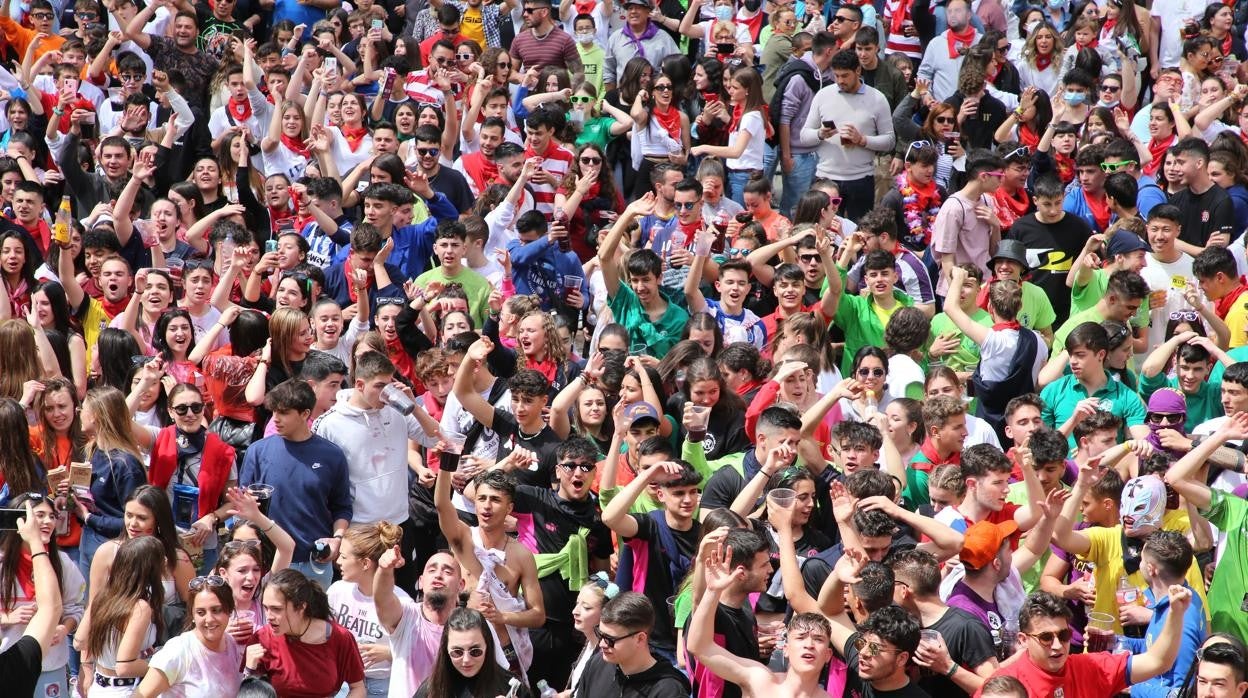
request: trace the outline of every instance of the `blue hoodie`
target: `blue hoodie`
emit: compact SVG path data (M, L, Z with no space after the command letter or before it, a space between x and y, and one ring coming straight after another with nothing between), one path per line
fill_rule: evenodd
M550 310L563 303L564 276L577 276L582 278L580 286L583 299L588 303L588 285L582 265L574 252L560 252L557 243L551 242L546 234L530 242L513 240L508 243L507 249L511 256L513 271L512 278L518 295L534 295L539 296L542 310Z

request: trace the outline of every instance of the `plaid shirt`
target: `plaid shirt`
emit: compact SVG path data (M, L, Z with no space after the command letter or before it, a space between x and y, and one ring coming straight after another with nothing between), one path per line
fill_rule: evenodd
M482 14L483 28L486 39L487 47L501 47L500 24L504 17L500 10L500 5L493 3L483 3L479 8ZM439 32L441 28L434 15L432 7L428 7L418 13L416 17L412 36L419 42L421 42ZM467 3L460 0L448 0L449 4L457 8L463 14L468 7Z

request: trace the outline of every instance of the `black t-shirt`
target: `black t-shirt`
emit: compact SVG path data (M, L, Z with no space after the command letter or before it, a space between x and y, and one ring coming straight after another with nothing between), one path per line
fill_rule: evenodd
M758 597L757 610L763 613L784 613L788 608L787 600L784 595L780 571L780 560L778 542L774 533L769 529L764 533L769 544L769 555L773 569L773 573L767 591ZM808 559L813 558L822 551L832 547L833 543L828 537L814 527L808 525L803 531L801 538L795 541L795 550L800 564ZM813 597L819 597L817 588Z
M848 668L845 695L860 698L929 698L929 694L912 682L896 690L890 691L881 691L876 689L868 682L863 681L857 674L859 652L854 648L854 644L862 634L854 633L846 642L843 653Z
M0 654L0 677L3 677L12 695L17 696L32 695L41 674L42 651L37 641L31 636L22 636L17 642Z
M650 668L631 675L625 675L616 665L606 662L600 652L595 652L587 662L575 688L577 696L623 696L627 697L642 696L649 698L688 698L691 689L687 678L674 666L659 658Z
M761 662L757 632L757 619L747 603L740 607L732 607L721 603L717 605L714 623L714 635L717 643L732 654L743 659ZM708 680L722 685L722 691L719 695L723 698L742 698L743 693L738 685L722 680L707 672ZM696 677L697 664L696 659L690 656L690 675ZM707 691L700 688L700 693L714 694L714 689ZM684 630L688 634L688 622Z
M613 552L611 533L601 521L596 503L590 500L570 501L559 498L549 487L519 485L514 500L514 513L525 517L518 516L518 532L522 543L527 536L533 543L538 554L559 552L565 547L570 537L582 528L587 528L586 543L589 559L607 560ZM540 579L548 625L554 624L571 625L571 612L577 592L569 590L567 581L556 572Z
M429 184L434 191L444 194L450 202L462 214L469 212L472 206L474 198L465 177L460 173L449 167L441 166L437 175L429 180Z
M1079 216L1067 213L1057 223L1042 224L1033 213L1017 219L1005 237L1022 242L1027 251L1027 256L1032 268L1029 281L1044 290L1050 300L1057 318L1054 325L1059 325L1067 319L1070 313L1070 290L1065 283L1067 273L1082 250L1092 231L1087 222Z
M494 412L493 429L499 438L497 461L509 455L518 445L537 454L538 462L534 468L526 471L515 471L519 483L548 488L554 480L555 458L555 451L561 440L549 426L544 424L542 430L533 435L527 435L522 432L512 413L495 407Z
M992 637L986 626L972 615L960 609L950 607L943 616L928 628L939 632L947 645L952 661L972 672L983 663L996 656ZM969 696L952 680L920 667L917 681L919 686L933 696Z
M644 593L652 599L655 612L655 621L650 640L653 645L671 650L675 649L675 637L674 622L667 603L659 602L675 595L677 587L691 568L694 562L701 530L700 523L695 519L690 530L682 531L669 527L676 550L677 563L679 568L677 577L673 579L671 567L671 557L662 544L658 516L665 516L663 509L647 514L630 514L638 526L637 536L626 541L633 550L634 578L639 575L638 566L645 565Z
M745 432L744 420L745 416L744 410L735 409L718 403L711 411L705 438L701 443L707 460L711 461L752 448L752 444ZM674 406L673 414L683 414L684 399Z
M1232 200L1225 190L1215 184L1202 194L1195 194L1189 189L1185 189L1171 196L1170 203L1179 207L1182 213L1182 224L1179 239L1199 247L1204 247L1211 235L1223 227L1234 228L1234 209ZM1232 230L1232 238L1239 232Z

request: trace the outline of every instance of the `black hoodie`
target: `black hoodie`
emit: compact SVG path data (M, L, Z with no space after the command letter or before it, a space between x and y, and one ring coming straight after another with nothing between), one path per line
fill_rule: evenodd
M599 651L595 653L586 664L576 688L576 695L597 698L688 698L691 693L691 684L681 671L662 658L656 658L655 664L643 672L629 676L624 675L616 665L606 662Z

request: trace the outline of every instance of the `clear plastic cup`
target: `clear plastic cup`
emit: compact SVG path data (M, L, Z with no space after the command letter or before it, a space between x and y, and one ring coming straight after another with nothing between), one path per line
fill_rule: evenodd
M932 629L920 629L920 644L926 642L935 644L940 642L942 639L940 632Z
M648 345L641 343L630 344L629 354L632 356L638 356L646 353Z
M705 437L708 426L711 408L706 406L694 405L691 408L691 419L687 429L690 442L701 442Z
M1085 635L1085 650L1090 653L1097 652L1107 652L1112 651L1116 643L1117 637L1115 631L1115 620L1112 615L1100 612L1089 612Z
M767 496L767 500L775 506L782 509L788 509L792 507L796 499L797 494L795 490L788 488L775 488L770 491Z
M441 433L441 439L446 446L445 453L459 455L463 453L463 450L466 444L467 436L458 432L450 431L445 431Z
M575 275L565 275L563 278L564 297L574 290L580 290L584 280L583 277Z
M274 488L270 485L262 483L254 483L247 486L247 490L257 501L260 511L267 516Z
M180 258L172 258L166 260L166 266L175 285L181 285L182 283L185 261Z
M383 402L406 416L412 414L416 406L414 401L402 390L395 385L391 384L384 387L381 394Z

